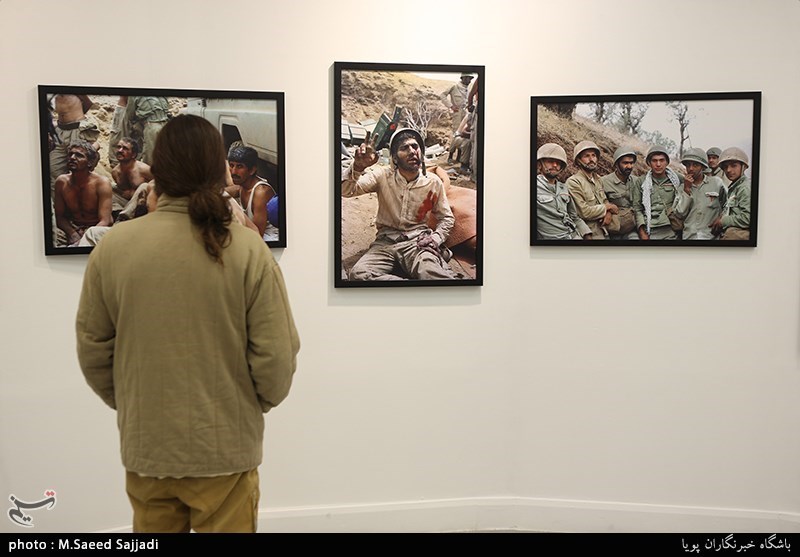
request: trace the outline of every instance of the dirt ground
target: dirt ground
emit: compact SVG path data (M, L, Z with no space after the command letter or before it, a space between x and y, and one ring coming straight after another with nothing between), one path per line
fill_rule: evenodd
M372 193L352 198L342 198L341 226L342 236L342 276L346 279L347 273L358 260L367 250L376 237L376 231L375 222L377 213L378 203L376 194ZM476 263L474 250L453 246L453 257L449 263L451 269L457 278L474 279L476 275ZM450 185L468 188L474 190L476 185L466 176L455 174ZM447 153L428 163L432 167L439 165L445 169L453 171L459 167L458 163L450 164L446 163Z
M342 119L352 123L360 122L366 119L377 119L381 113L392 114L395 106L408 107L417 106L419 101L427 102L437 114L430 122L426 130L425 141L427 148L437 144L445 150L435 158L426 158L426 166L430 170L439 165L448 172L451 186L461 187L476 191L476 184L468 174L458 172L460 164L447 162L449 144L452 137L452 116L439 97L453 82L430 79L408 72L354 71L342 73ZM376 236L375 222L378 205L376 193L352 198L341 198L341 225L342 271L343 277L366 251ZM474 249L465 249L463 245L451 247L453 258L448 262L456 277L466 279L473 279L476 275L476 261ZM476 209L473 205L470 212L474 214ZM404 120L400 125L408 125ZM351 152L355 147L349 146Z

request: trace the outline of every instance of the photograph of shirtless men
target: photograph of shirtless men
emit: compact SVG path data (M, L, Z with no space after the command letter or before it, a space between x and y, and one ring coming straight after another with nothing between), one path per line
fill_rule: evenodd
M112 227L147 214L158 207L150 165L158 131L177 114L193 114L209 119L219 130L227 147L230 177L221 194L228 199L234 220L254 230L272 247L286 247L285 228L283 142L283 93L208 92L202 91L39 86L44 212L45 254L88 253Z

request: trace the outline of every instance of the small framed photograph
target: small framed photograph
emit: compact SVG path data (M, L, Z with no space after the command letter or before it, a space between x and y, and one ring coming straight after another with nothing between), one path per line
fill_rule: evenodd
M761 92L701 93L531 97L531 245L571 245L724 246L755 247L757 242Z
M89 253L109 229L148 213L147 197L154 184L150 164L158 131L173 117L180 114L193 114L209 120L221 133L228 156L232 181L223 191L238 219L259 232L270 247L286 247L286 210L284 134L284 94L279 92L254 92L39 85L38 92L42 176L44 241L46 255Z
M480 286L483 280L482 235L484 94L484 66L456 66L335 62L334 67L334 165L335 287L452 286Z

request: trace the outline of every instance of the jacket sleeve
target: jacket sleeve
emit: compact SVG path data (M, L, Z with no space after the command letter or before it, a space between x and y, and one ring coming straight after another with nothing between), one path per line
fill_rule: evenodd
M247 324L248 336L247 359L250 372L262 410L266 412L284 400L288 394L296 367L296 358L300 345L298 334L295 327L282 274L277 264L270 255L266 266L250 298L250 303L247 310Z
M98 246L90 257L86 268L76 321L77 353L80 366L86 380L94 392L112 409L116 409L113 376L113 357L116 332L114 324L104 300L102 290L102 278L98 265L100 251Z
M735 193L735 197L726 200L729 205L729 214L722 217L721 222L723 228L734 227L746 229L750 228L751 200L751 190L749 186L745 188L741 186ZM730 190L728 194L730 197Z
M573 199L570 197L567 205L567 209L568 215L573 221L576 226L576 229L582 238L588 234L592 234L592 230L588 226L583 219L578 216Z
M342 175L341 191L342 197L353 197L372 192L377 191L382 175L380 169L376 170L359 172L354 169L354 162L347 167L343 168Z
M434 234L438 236L437 241L440 246L444 244L452 230L455 224L455 218L447 198L445 189L437 177L437 189L439 193L436 203L433 208L433 213L437 221L437 225Z

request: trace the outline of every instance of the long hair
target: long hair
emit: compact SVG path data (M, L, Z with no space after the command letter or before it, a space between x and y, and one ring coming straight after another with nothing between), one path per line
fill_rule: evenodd
M171 197L189 197L189 215L193 224L199 228L205 249L215 262L222 264L222 251L230 242L230 232L228 228L231 218L229 209L222 196L225 179L226 154L220 133L205 119L190 115L180 115L169 121L159 132L154 150L151 171L155 179L156 194L164 193Z

